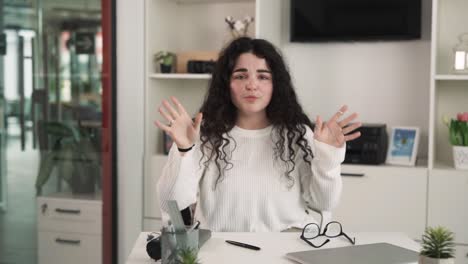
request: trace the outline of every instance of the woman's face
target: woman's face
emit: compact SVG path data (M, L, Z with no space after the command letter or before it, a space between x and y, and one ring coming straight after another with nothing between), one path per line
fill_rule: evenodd
M238 110L238 114L245 116L251 116L260 114L265 115L266 113L266 109L271 99L273 87L272 74L265 60L257 57L251 53L244 53L239 56L231 76L230 85L230 92L232 101Z

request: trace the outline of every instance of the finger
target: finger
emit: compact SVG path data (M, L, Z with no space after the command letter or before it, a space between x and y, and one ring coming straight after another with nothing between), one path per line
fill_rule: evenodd
M319 132L322 130L323 122L320 116L318 115L316 118L316 125L314 131L314 133Z
M335 122L347 111L348 107L347 105L343 105L332 117L329 121L330 122Z
M349 133L362 126L362 123L358 122L359 123L354 123L344 128L343 129L343 134L345 134L345 135Z
M161 107L159 107L158 112L165 118L167 122L173 122L174 119Z
M170 127L166 125L161 123L161 122L157 120L154 122L157 127L163 130L167 133L169 133Z
M176 97L172 96L171 95L171 99L174 104L176 107L178 112L181 114L189 116L187 112L183 106L178 100Z
M350 123L350 122L358 117L358 114L355 112L339 122L337 123L343 128Z
M344 138L345 141L350 141L355 139L361 136L361 133L360 132L356 132L350 135L346 135Z
M163 104L166 109L167 111L168 109L168 111L172 117L171 119L175 120L176 119L180 116L179 114L172 106L168 101L164 100L163 99Z
M203 114L202 113L198 113L195 119L194 126L197 131L200 129L201 122L203 117Z

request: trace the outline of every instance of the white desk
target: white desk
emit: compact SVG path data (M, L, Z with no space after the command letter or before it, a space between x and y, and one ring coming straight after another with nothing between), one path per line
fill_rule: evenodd
M307 250L313 250L312 247L300 239L300 233L226 233L214 232L211 237L201 249L199 253L199 258L202 264L222 263L226 264L251 263L286 264L294 264L295 262L286 258L285 254L289 252ZM420 245L402 233L374 233L349 233L350 236L356 238L356 244L365 244L381 242L385 242L413 250L420 251ZM126 264L156 263L149 258L146 252L146 242L147 232L142 232L138 238L130 255L127 260ZM225 239L243 242L261 247L260 251L250 250L225 243ZM328 248L346 246L351 245L345 238L341 237L333 239L322 248Z

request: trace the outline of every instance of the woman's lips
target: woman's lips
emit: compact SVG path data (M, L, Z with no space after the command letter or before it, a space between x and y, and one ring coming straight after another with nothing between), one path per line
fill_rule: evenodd
M258 99L258 97L252 96L246 96L248 97L244 97L244 99L250 102L253 102Z

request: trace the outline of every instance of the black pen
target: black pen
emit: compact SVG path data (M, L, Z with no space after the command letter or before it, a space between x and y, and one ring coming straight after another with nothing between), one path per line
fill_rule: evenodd
M227 243L238 246L254 250L259 250L262 248L255 246L251 245L235 241L227 240L226 241Z

